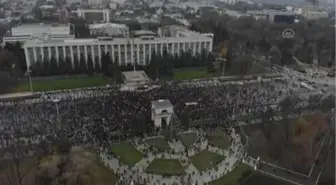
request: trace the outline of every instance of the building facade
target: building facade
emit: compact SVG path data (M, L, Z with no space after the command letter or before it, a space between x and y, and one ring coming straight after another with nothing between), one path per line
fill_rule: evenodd
M73 12L77 13L77 16L83 18L84 20L88 20L90 22L94 21L92 20L98 21L98 18L100 22L110 22L110 10L108 9L79 9ZM93 18L94 17L96 18Z
M329 15L328 12L324 11L304 11L302 14L306 19L311 20L316 20L326 18L328 18Z
M163 54L166 50L169 54L178 55L182 52L190 51L193 54L200 53L204 50L208 51L212 51L212 46L213 38L206 35L200 34L196 36L195 35L183 37L161 37L145 36L138 38L134 38L130 39L126 38L114 38L80 39L58 40L28 40L23 46L27 64L27 69L37 61L43 62L45 58L51 59L53 56L57 62L62 58L69 58L73 68L74 66L74 62L76 58L79 62L81 57L83 57L87 65L87 58L91 56L93 63L95 69L97 65L101 65L101 61L102 53L107 53L117 62L121 65L135 64L142 65L147 65L151 58L151 54L155 52Z
M128 37L129 35L129 29L126 25L122 24L107 23L104 23L100 24L91 24L89 25L90 35L95 36L119 36Z
M70 24L66 25L55 25L35 24L22 24L24 25L20 25L11 28L11 31L8 36L4 36L3 39L3 44L10 43L14 43L18 42L23 43L29 40L40 38L47 38L52 40L56 40L73 39L74 35L70 33Z

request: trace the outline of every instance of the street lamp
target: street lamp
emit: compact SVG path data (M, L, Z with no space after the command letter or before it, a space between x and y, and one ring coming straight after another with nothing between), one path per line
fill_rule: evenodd
M30 90L33 94L33 86L31 76L31 71L29 68L26 73L26 75L28 75L30 86Z

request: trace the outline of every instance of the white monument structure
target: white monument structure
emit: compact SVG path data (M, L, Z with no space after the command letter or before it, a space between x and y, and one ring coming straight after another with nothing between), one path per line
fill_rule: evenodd
M172 117L173 111L173 106L170 102L169 100L156 100L158 101L153 101L151 102L152 114L152 121L154 121L154 125L157 127L161 127L163 123L164 124L169 125L170 121Z

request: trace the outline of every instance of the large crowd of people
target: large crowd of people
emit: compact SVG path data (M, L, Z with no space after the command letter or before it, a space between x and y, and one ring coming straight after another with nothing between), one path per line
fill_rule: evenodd
M154 126L151 121L151 101L161 99L168 99L174 107L175 114L179 117L181 112L188 110L191 120L201 120L208 119L220 122L230 119L233 115L241 116L260 113L267 107L276 105L280 97L293 92L292 87L285 83L276 83L273 81L261 82L238 84L219 84L200 82L196 82L184 84L174 83L166 83L156 88L149 89L148 91L125 91L118 88L108 88L100 89L68 91L44 94L41 98L19 101L3 103L0 106L0 147L4 147L10 142L11 138L18 137L26 139L39 136L43 138L50 136L57 136L61 134L69 139L73 144L82 145L90 145L95 144L104 145L108 145L110 141L114 139L115 133L122 133L123 138L132 133L132 130L140 130L146 133L152 133ZM187 102L195 102L188 106ZM230 124L230 122L225 122L225 124Z

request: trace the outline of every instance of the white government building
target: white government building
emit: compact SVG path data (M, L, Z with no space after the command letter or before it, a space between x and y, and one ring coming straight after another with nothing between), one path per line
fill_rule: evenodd
M34 62L39 61L43 62L44 57L50 59L53 55L58 62L60 57L65 59L67 56L71 61L73 68L75 56L79 60L82 53L86 61L89 55L91 57L95 67L98 63L101 67L101 61L102 53L108 53L114 59L118 58L117 62L121 65L124 65L137 63L139 65L146 65L150 61L152 52L156 51L163 54L165 48L169 54L179 54L183 51L190 51L194 54L203 52L201 50L212 51L213 34L203 34L191 31L179 26L172 26L158 30L158 36L144 36L132 38L118 38L106 37L94 39L71 39L61 40L41 39L27 40L23 46L26 59L27 67L31 66Z
M76 37L70 32L70 24L65 25L59 24L52 24L54 25L49 24L49 25L40 23L42 24L24 24L13 27L12 27L10 32L5 34L3 38L3 44L10 43L14 43L18 42L23 43L29 40L35 39L43 37L48 37L53 40L57 40L72 39Z

